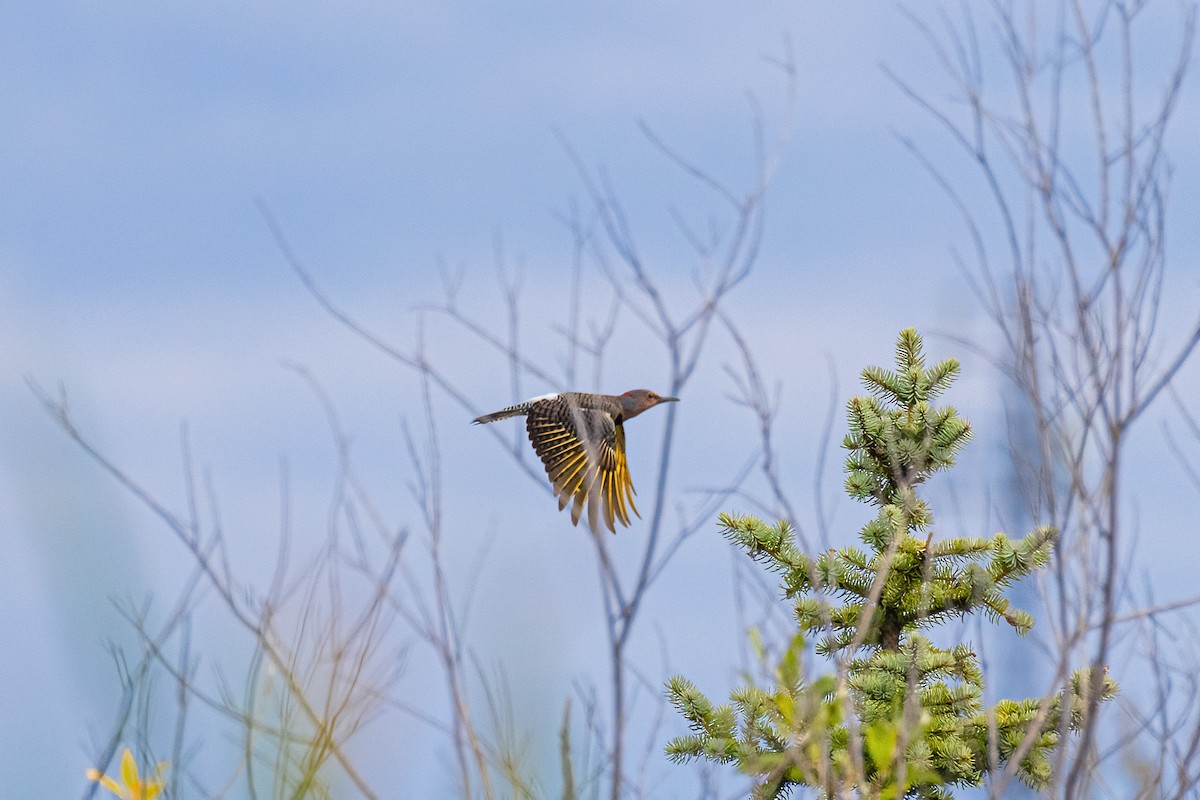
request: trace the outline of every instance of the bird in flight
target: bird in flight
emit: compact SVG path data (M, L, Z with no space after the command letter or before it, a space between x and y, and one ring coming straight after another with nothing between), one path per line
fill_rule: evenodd
M571 522L577 525L586 504L590 528L598 533L600 519L615 534L615 521L630 525L629 508L640 517L633 499L635 493L626 460L624 422L661 403L679 401L674 397L663 397L649 390L637 389L618 395L565 392L540 396L474 419L472 424L483 424L516 416L525 416L527 433L535 451L544 465L561 511L571 502Z

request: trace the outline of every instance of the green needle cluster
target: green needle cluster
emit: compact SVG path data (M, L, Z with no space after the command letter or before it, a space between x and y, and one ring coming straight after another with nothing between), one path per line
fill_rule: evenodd
M1091 681L1089 670L1078 670L1061 690L1041 699L1001 700L988 709L983 706L985 678L977 655L967 643L948 649L937 647L921 633L976 613L1025 633L1034 625L1030 613L1013 608L1003 592L1009 585L1047 565L1058 539L1054 527L1038 527L1023 538L933 537L933 512L916 490L935 473L953 467L956 453L971 439L971 425L952 407L931 404L958 377L959 363L949 358L926 369L921 337L911 328L899 335L894 370L870 367L861 374L870 394L849 401L845 487L850 496L876 507L879 513L858 532L862 545L810 555L800 551L788 523L769 524L752 516L722 515L723 535L778 578L783 597L792 604L797 629L775 667L772 687L751 684L734 691L728 704L715 705L686 678L672 678L666 691L693 731L668 743L667 755L678 763L700 758L730 764L755 777L755 798L785 797L796 787L808 787L824 797L951 798L954 787L981 786L987 774L1008 768L1035 789L1051 781L1051 756L1063 733L1076 726L1090 686L1101 685L1105 700L1117 692L1112 680ZM802 668L810 640L817 655L835 664L833 673L810 678Z

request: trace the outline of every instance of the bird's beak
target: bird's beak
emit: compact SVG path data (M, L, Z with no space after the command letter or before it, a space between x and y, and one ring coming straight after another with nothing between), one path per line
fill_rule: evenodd
M658 403L671 402L678 402L680 398L674 397L662 397L658 398Z

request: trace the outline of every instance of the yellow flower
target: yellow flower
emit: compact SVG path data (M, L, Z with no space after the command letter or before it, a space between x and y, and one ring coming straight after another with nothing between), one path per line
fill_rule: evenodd
M127 746L122 756L120 770L121 783L94 769L88 769L86 774L89 780L97 781L105 788L123 800L155 800L165 787L164 775L167 768L167 762L163 761L157 764L153 774L143 782L131 751Z

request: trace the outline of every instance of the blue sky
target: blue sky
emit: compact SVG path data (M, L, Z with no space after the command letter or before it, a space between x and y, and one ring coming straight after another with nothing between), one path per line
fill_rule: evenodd
M439 263L463 270L463 302L486 324L503 324L494 282L496 242L525 275L526 345L550 366L562 352L555 311L569 287L570 236L558 216L587 196L561 141L567 139L589 168L607 170L662 278L687 296L691 261L665 210L672 203L703 218L712 199L653 150L637 127L640 121L731 185L751 179L749 90L761 101L770 131L778 131L784 102L779 71L766 61L790 41L798 67L795 129L767 200L767 231L756 273L730 300L771 381L781 382L785 476L806 499L815 480L836 499L841 456L817 475L812 458L834 378L841 402L854 390L857 370L889 359L896 331L910 324L988 344L990 331L949 254L966 243L953 207L896 138L901 131L960 169L931 122L885 78L882 62L940 99L950 92L900 6L859 3L318 4L193 4L11 4L0 13L0 176L5 187L0 239L0 517L8 553L0 562L0 675L0 772L16 792L69 797L81 790L90 733L107 734L117 690L106 641L132 646L133 635L108 598L167 601L188 564L180 545L55 430L24 383L65 387L82 429L167 503L181 504L178 427L187 422L197 461L208 470L249 575L274 553L280 456L287 456L297 486L297 520L324 515L334 454L316 400L284 362L303 364L329 391L352 432L366 481L392 519L415 521L399 420L420 418L415 382L320 311L283 260L256 202L267 204L302 260L341 306L403 348L415 342L419 306L439 298ZM449 517L467 553L479 549L478 528L492 531L470 642L512 678L520 713L554 721L576 678L592 679L600 622L590 547L491 440L465 424L470 414L448 405L436 417L446 460ZM735 649L742 638L729 607L730 555L713 530L684 549L650 612L640 656L658 667L653 629L673 619L670 667L706 679L719 696L736 673L707 656L710 636ZM720 482L705 465L742 463L754 425L725 400L730 350L717 345L678 411L687 446L675 483L696 488ZM1200 211L1197 91L1186 90L1174 130L1169 324L1187 321L1200 298ZM504 360L437 319L429 323L432 351L482 412L512 401ZM1152 555L1195 549L1195 540L1149 534L1179 521L1158 497L1187 495L1187 483L1174 471L1146 488L1136 505L1146 539L1146 574L1167 598L1189 592L1185 558L1153 567ZM968 369L952 400L981 428L1003 425L998 378L984 360L931 336L933 353L959 355ZM379 742L362 755L384 778L436 790L450 779L448 750L431 745L392 764ZM607 392L663 381L664 367L630 327L604 374ZM631 463L646 482L661 419L648 415L630 426ZM1147 426L1133 462L1148 471L1165 458L1158 422ZM1001 449L983 436L963 463L985 468ZM550 643L510 647L534 616ZM863 512L841 500L835 521L852 533ZM411 691L429 666L417 658L398 688ZM991 488L984 479L963 491L983 499ZM559 388L525 380L528 395ZM1194 364L1181 386L1197 389Z

